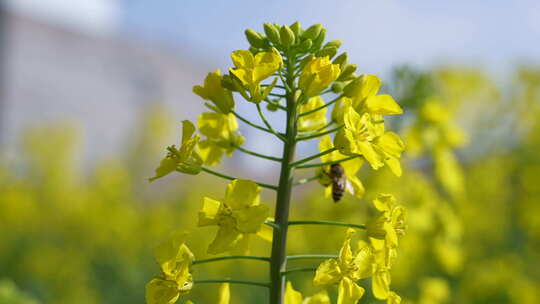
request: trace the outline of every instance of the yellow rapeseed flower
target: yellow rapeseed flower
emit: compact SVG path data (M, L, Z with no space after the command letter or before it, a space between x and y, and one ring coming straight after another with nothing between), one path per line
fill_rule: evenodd
M224 153L231 156L235 148L242 145L245 139L237 132L238 126L236 119L232 113L225 114L214 112L204 112L198 118L197 123L200 133L206 137L206 139L199 142L198 147L198 153L204 162L204 164L212 166L219 164Z
M346 108L344 116L344 127L338 131L334 140L334 144L342 154L351 155L362 155L375 170L386 164L396 176L400 176L402 172L399 159L404 148L404 144L395 132L384 132L384 124L380 123L367 113L360 115L354 110L352 106Z
M320 285L339 284L338 293L338 304L355 304L363 295L365 290L355 282L371 275L372 267L370 247L366 246L361 248L353 255L350 242L355 230L349 229L342 247L339 254L338 258L327 260L320 264L316 271L313 281L316 286Z
M174 171L190 174L198 174L201 169L202 161L199 155L194 151L196 146L199 141L199 135L193 135L195 131L195 127L188 119L181 122L183 126L181 144L178 150L174 145L167 148L168 152L167 156L160 162L160 166L155 171L155 176L149 179L151 181L158 179Z
M197 85L193 87L193 92L198 95L203 99L212 101L216 106L222 113L227 114L234 108L234 100L231 91L223 87L221 83L222 79L221 71L218 69L212 73L208 73L206 77L204 82L204 86Z
M184 243L188 234L183 231L177 231L172 233L169 239L159 245L155 250L155 258L161 269L161 275L151 280L146 286L146 300L148 304L171 304L176 302L180 296L189 293L193 285L193 280L190 272L190 268L193 261L194 257L190 250Z
M323 57L315 57L305 65L300 76L298 85L305 96L310 97L316 96L330 85L334 81L337 79L340 73L340 68L338 64L332 64L328 56Z
M230 72L239 79L241 83L245 86L250 93L249 101L257 103L266 98L272 89L278 79L276 77L272 84L262 91L261 90L260 83L276 72L282 67L283 63L281 56L277 50L273 49L271 51L261 52L254 56L249 50L239 50L235 51L231 54L231 58L236 68L229 68Z
M243 252L247 251L247 247L250 234L257 233L268 216L269 210L268 206L260 204L260 187L252 181L238 179L231 182L227 187L225 198L222 202L206 197L204 199L202 208L199 212L199 219L198 224L200 227L205 226L218 225L219 229L215 238L208 248L208 253L213 254L217 254L228 251L233 251Z

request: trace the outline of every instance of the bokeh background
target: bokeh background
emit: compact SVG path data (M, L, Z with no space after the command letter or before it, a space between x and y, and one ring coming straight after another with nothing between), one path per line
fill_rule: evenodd
M214 233L212 229L196 229L196 212L204 195L222 198L226 182L202 174L195 177L176 175L151 184L147 180L163 155L163 147L178 141L181 119L194 120L204 107L190 87L201 83L208 71L230 67L229 52L248 47L242 32L248 27L261 31L263 21L290 24L298 19L305 27L318 22L328 27L328 39L341 39L352 63L358 64L360 73L377 73L407 113L391 125L405 139L404 176L396 179L384 168L375 173L365 167L360 173L368 192L362 201L347 196L339 205L332 204L318 184L300 186L294 197L293 218L363 221L370 212L370 202L377 191L392 192L410 210L409 229L400 246L400 256L393 273L393 288L409 303L540 303L540 66L540 4L533 0L501 1L453 1L444 3L431 1L280 1L4 0L0 7L0 304L69 303L144 303L144 285L157 271L151 249L174 228L193 229L189 244L197 257L205 258L205 248ZM333 253L340 244L345 230L337 228L291 228L290 253ZM199 267L195 276L202 279L224 277L266 280L267 269L258 262L223 262ZM275 183L277 168L273 164L237 153L223 162L219 171L234 170L237 175ZM263 134L241 126L248 148L278 155L281 149ZM233 303L264 303L265 292L251 287L233 286ZM218 289L207 285L195 288L190 298L197 303L215 303ZM296 287L310 293L316 291L309 282L310 274L300 273L290 276ZM239 112L255 119L252 106L236 99ZM256 241L253 253L267 255L269 244ZM301 155L316 151L316 144L300 148ZM271 205L274 198L266 192L263 200ZM270 120L277 125L279 116Z

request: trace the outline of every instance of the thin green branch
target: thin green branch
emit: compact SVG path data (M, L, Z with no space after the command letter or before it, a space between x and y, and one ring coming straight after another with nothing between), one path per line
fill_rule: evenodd
M288 93L292 92L291 88L290 87L284 77L282 73L282 69L279 69L278 72L279 77L282 82L285 89Z
M276 136L283 141L286 142L286 138L273 129L273 128L264 115L261 108L259 103L256 104L256 105L258 113L261 119L268 129Z
M310 133L314 133L313 134L321 131L326 129L334 124L334 121L331 121L331 122L317 129L301 133L304 135L306 135L306 132L308 136Z
M281 227L274 222L272 221L266 221L263 223L273 228L274 229L275 229L279 230L280 228Z
M298 272L313 272L317 270L317 268L309 267L311 268L294 268L286 270L281 272L281 275L287 275L291 273Z
M238 178L230 176L229 176L212 170L204 167L202 167L201 170L210 174L229 180L234 180ZM257 182L257 184L261 187L274 190L278 190L278 187L276 186Z
M319 153L303 159L297 161L290 164L290 166L292 166L294 167L301 164L325 155L333 152L337 150L336 148L333 148L326 150Z
M353 159L358 158L356 157L361 157L361 155L354 155L344 158L340 159L340 160L324 162L322 163L308 164L304 165L300 165L296 167L298 169L309 168L320 167L335 164L347 161Z
M311 114L318 111L323 109L333 104L343 97L343 95L340 95L331 101L322 106L316 108L312 110L304 112L298 115L300 117Z
M302 255L293 255L287 256L287 260L289 261L294 260L313 259L330 259L335 258L338 256L335 254L304 254Z
M287 111L287 108L283 106L277 102L273 101L268 98L263 99L268 103L284 111Z
M264 282L259 282L244 280L240 280L220 279L209 279L205 280L194 280L194 284L216 283L222 283L239 284L256 286L269 288L271 284Z
M192 263L194 265L208 263L219 261L228 260L236 260L240 259L249 260L257 260L269 262L270 258L269 257L255 256L224 256L222 257L211 258L207 259L197 260Z
M231 113L233 113L234 116L243 122L255 128L266 132L271 134L275 134L272 131L256 124L243 117L236 112L232 110Z
M267 95L271 96L283 98L287 96L280 94L270 93Z
M308 178L304 178L297 181L293 183L294 186L301 185L308 183L312 181L314 181L320 178L320 175L316 175Z
M341 226L354 228L359 229L366 229L366 225L360 224L354 224L342 222L330 221L289 221L288 224L289 226L296 225L318 225L337 226Z
M344 125L341 125L337 127L326 131L314 134L311 135L298 137L297 140L300 141L307 140L319 137L336 132L337 131L344 127Z
M286 87L284 86L278 85L274 85L275 88L283 89L286 90ZM261 87L266 87L270 86L270 84L261 84ZM279 76L279 74L275 74L275 76Z
M247 154L257 157L274 161L279 162L283 161L282 160L281 158L270 156L251 151L240 146L235 146L236 149Z

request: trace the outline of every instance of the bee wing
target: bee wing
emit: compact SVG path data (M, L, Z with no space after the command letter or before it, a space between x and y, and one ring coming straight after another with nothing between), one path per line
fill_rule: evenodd
M355 191L353 185L352 187L352 183L349 180L345 180L345 188L350 194L355 195Z

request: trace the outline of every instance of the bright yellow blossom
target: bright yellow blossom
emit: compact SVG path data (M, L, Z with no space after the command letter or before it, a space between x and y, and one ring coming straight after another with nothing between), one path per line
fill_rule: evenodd
M221 71L218 69L212 73L208 73L206 77L204 82L204 86L197 85L193 87L193 92L198 95L203 99L212 101L222 113L226 114L230 113L231 109L234 108L234 100L231 91L223 87L221 83L222 79Z
M394 196L390 194L379 194L373 202L377 210L381 212L381 214L369 222L367 226L367 232L373 246L378 250L380 250L385 247L392 249L396 248L398 245L398 235L403 235L406 228L406 219L407 215L406 210L403 206L399 205L396 206L396 200Z
M277 50L273 49L271 51L261 52L254 56L249 50L240 50L234 51L231 55L235 68L230 68L230 72L239 79L241 83L245 86L250 93L249 101L257 103L266 98L272 89L276 82L277 78L274 79L273 83L261 92L260 83L267 78L280 69L283 63L281 56Z
M327 125L327 120L326 116L327 108L322 109L307 115L299 117L298 122L298 131L303 132L316 130L321 128ZM313 110L324 105L324 100L320 96L316 96L311 98L304 104L299 107L299 114Z
M214 112L207 112L202 114L198 117L197 124L202 135L206 136L206 139L199 142L198 147L199 154L205 164L211 166L219 164L224 153L231 156L236 147L241 146L245 139L237 132L238 126L236 119L232 113L225 114Z
M338 293L338 304L355 304L364 295L364 289L355 282L359 280L370 276L372 271L372 263L370 258L371 254L371 249L368 245L361 248L353 255L350 242L355 230L349 229L342 247L339 254L338 258L327 260L320 264L316 271L313 281L314 285L320 285L339 284Z
M300 76L298 85L305 96L312 97L317 95L329 86L332 82L336 80L340 73L340 68L338 64L332 64L328 56L323 57L315 57L305 65Z
M194 257L190 250L184 243L188 233L181 231L175 231L168 240L160 244L155 250L155 258L161 269L161 275L151 280L146 286L146 300L148 304L171 304L176 302L180 296L188 293L192 289L193 283L192 276L190 272L190 268L193 261Z
M311 297L308 297L304 299L302 294L294 289L291 282L287 282L284 298L284 303L287 304L331 304L330 299L326 291L324 290Z
M268 216L269 210L268 206L260 204L260 187L255 183L251 181L238 179L231 182L227 187L225 198L222 202L206 197L204 199L202 208L199 212L199 217L198 226L205 226L218 225L219 229L215 238L208 248L208 253L215 254L233 250L241 252L247 251L247 246L249 235L257 233Z
M362 183L358 177L357 173L363 165L364 161L361 157L359 157L340 163L344 170L346 178L346 191L358 198L364 197L365 189ZM319 181L325 188L325 196L330 197L332 190L332 181L329 176L330 170L330 166L325 166L318 170ZM340 160L349 157L337 151L321 156L322 163ZM333 148L334 146L330 137L328 136L324 136L319 144L319 150L322 152Z
M396 176L400 176L402 172L399 159L404 148L404 144L396 133L384 131L384 124L373 120L373 117L366 113L360 115L350 106L346 108L344 116L344 127L338 131L334 140L334 144L342 154L351 155L362 155L375 170L386 164Z
M196 174L200 173L202 161L200 157L194 150L199 140L199 135L194 135L195 129L194 125L189 120L185 120L181 122L183 126L182 135L182 139L180 149L177 149L174 145L167 148L168 152L167 156L160 162L160 166L155 171L155 176L149 179L151 181L158 179L174 171L190 174Z
M402 109L390 95L384 94L377 95L381 85L380 79L374 75L362 75L354 80L344 88L344 95L352 99L353 106L357 112L361 113L365 112L370 114L381 115L396 115L404 113Z

